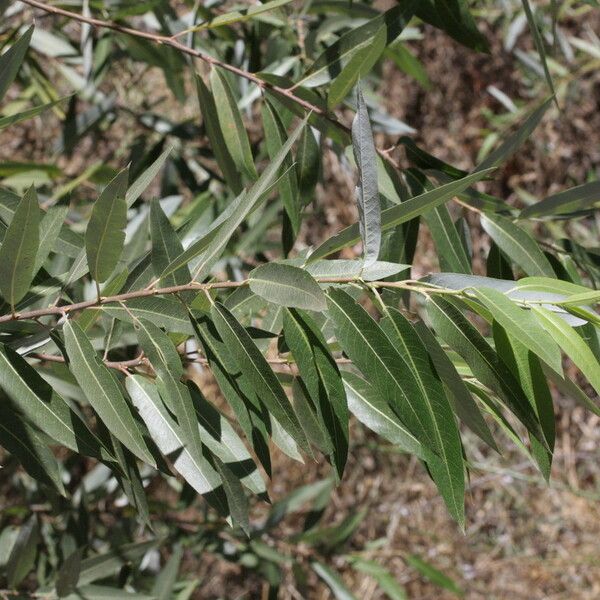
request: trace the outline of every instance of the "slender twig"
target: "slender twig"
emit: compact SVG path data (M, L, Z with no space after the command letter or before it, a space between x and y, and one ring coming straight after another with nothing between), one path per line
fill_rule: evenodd
M110 304L121 304L133 299L163 295L175 295L187 291L209 292L214 289L229 289L243 287L251 282L247 279L240 281L227 281L204 283L192 282L185 284L160 288L142 289L111 296L101 297L91 300L57 306L51 306L34 310L7 314L0 316L0 323L25 320L36 320L42 317L56 315L62 316L92 308L98 308ZM428 284L408 280L404 281L382 281L370 282L371 286L386 288L394 288L407 289L419 293L457 294L461 291L443 288L433 288ZM354 277L330 277L326 278L315 278L318 283L361 284L361 280Z
M255 74L220 60L199 50L190 47L180 42L176 38L123 26L116 23L86 16L54 6L51 6L37 0L21 0L24 3L53 15L62 16L98 28L109 29L117 32L151 41L160 45L164 45L200 60L212 66L219 67L247 80L255 84L263 90L269 90L286 98L307 110L326 119L339 129L347 134L351 134L351 130L326 110L295 94L292 88L285 88L262 79ZM385 150L377 149L378 153L383 159L396 168L398 168L398 164Z

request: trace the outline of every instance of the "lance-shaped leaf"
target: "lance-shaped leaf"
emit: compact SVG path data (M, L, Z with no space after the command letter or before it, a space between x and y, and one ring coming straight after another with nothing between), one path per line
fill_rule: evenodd
M326 309L327 305L325 295L313 277L305 270L291 265L272 262L258 267L249 274L249 287L254 293L271 302L282 306L306 309L320 312Z
M429 210L446 202L456 195L468 188L472 184L484 178L491 172L487 171L479 171L457 181L453 181L387 209L381 211L381 230L384 231L411 220ZM359 224L355 223L322 243L309 257L310 262L322 258L360 241L360 233Z
M381 395L421 444L427 447L435 454L440 454L441 450L427 399L423 394L409 365L379 326L363 307L343 290L335 289L328 292L329 315L334 325L337 340L352 361L376 388Z
M387 32L386 28L383 24L374 37L371 44L355 52L350 60L344 67L331 83L328 93L328 107L332 109L339 103L344 100L352 88L360 78L368 74L379 60L387 44Z
M0 247L0 291L6 302L13 307L23 298L28 291L35 274L34 270L39 244L39 230L40 210L35 190L32 186L26 193L19 203Z
M477 404L457 371L454 365L433 334L423 322L419 321L415 325L415 329L425 346L437 373L449 392L449 397L455 412L462 422L492 448L498 452L498 448Z
M233 525L239 525L246 535L250 537L249 510L249 503L240 481L226 464L219 457L214 457L214 463L222 481Z
M152 590L152 595L158 600L170 600L174 594L174 588L177 582L178 575L184 553L184 549L181 545L177 545L174 549L167 562L156 578Z
M149 464L154 466L155 462L143 438L139 427L135 420L118 384L99 359L91 343L79 325L69 319L64 326L64 333L66 350L70 360L70 368L78 383L90 403L111 433L139 458Z
M172 262L162 275L163 277L176 270L201 254L200 258L194 271L194 279L199 280L203 279L228 243L230 238L241 224L263 201L275 181L280 168L295 142L306 125L306 118L292 133L284 145L262 173L259 178L248 192L241 193L216 220L211 226L207 234L189 246L183 254Z
M458 42L468 47L481 52L489 52L489 44L487 40L478 29L467 5L466 0L420 0L416 13L419 18L435 27L442 29Z
M39 244L36 256L33 270L34 274L43 266L50 253L54 250L56 242L59 236L68 212L68 206L62 205L58 205L50 208L41 219L39 226Z
M192 456L188 450L182 435L181 429L169 414L160 397L157 387L147 379L141 376L136 375L127 377L126 386L128 392L146 425L153 440L163 455L171 457L174 469L200 494L206 497L207 501L214 503L220 496L214 492L221 486L221 480L219 475L204 456Z
M482 227L494 241L500 249L530 276L555 277L554 271L550 263L533 238L524 230L507 218L496 214L486 214L481 220Z
M600 202L600 181L594 181L564 191L553 195L527 207L521 211L519 218L524 219L542 217L551 217L555 215L562 215L578 211L592 208Z
M66 99L61 97L60 99L24 111L0 118L0 130L4 129L14 124L31 119L36 116L55 106Z
M377 174L377 156L367 108L362 93L359 88L357 97L358 103L357 112L353 121L352 128L353 151L359 174L359 182L357 188L357 195L359 214L359 227L363 245L363 255L366 268L377 261L381 243L381 214Z
M269 477L271 476L271 462L269 448L269 435L271 428L268 412L253 391L244 374L240 373L233 360L228 348L220 338L213 323L206 318L197 321L190 313L189 317L196 337L200 343L209 362L210 368L224 397L233 410L241 428Z
M320 423L324 425L332 445L332 460L339 477L342 477L347 457L349 433L348 426L349 413L344 389L338 368L328 349L327 344L320 330L307 314L296 310L285 310L284 315L284 333L286 341L298 366L303 380L311 400L317 411Z
M220 458L251 492L267 498L265 483L254 461L240 438L226 417L217 410L204 396L194 382L188 381L187 386L192 398L199 423L202 442L212 453L214 457Z
M90 431L84 422L51 385L43 379L27 361L7 346L0 346L0 385L9 397L14 408L48 436L60 444L76 452L99 459L110 458L110 454Z
M93 279L99 283L106 281L113 273L121 257L125 239L125 228L127 224L127 207L125 199L129 176L128 169L124 169L105 188L94 205L86 231L85 239L87 260L90 273Z
M541 471L546 480L549 480L552 461L552 452L555 440L555 418L551 393L539 358L517 339L495 321L493 327L493 334L496 351L501 359L517 377L523 389L537 414L549 447L547 450L536 438L530 436L531 452Z
M495 167L504 162L529 138L538 125L551 104L552 100L548 99L530 114L519 128L510 136L495 150L484 159L476 169L476 172L493 167Z
M14 589L20 584L34 567L38 548L37 548L40 537L38 518L34 513L30 518L20 529L6 566L6 576L9 588Z
M10 49L0 56L0 103L14 80L24 59L28 49L34 29L32 25L13 45Z
M515 303L502 293L492 288L482 287L474 290L475 295L489 310L493 316L494 321L498 322L505 330L552 368L560 375L562 375L562 363L560 350L553 338L539 325L531 311L520 308Z
M219 27L252 20L267 12L272 11L290 3L293 0L271 0L262 4L252 5L246 8L221 14L210 20L196 26L190 31L199 31L212 28Z
M455 418L441 381L430 360L427 350L409 321L396 308L387 308L387 313L380 323L381 327L405 362L423 399L422 410L426 411L429 428L435 440L436 456L430 463L431 472L451 514L462 527L464 527L464 497L465 487L461 440Z
M136 201L148 187L159 173L173 149L173 146L168 146L153 162L150 166L148 166L129 187L125 196L127 208L131 208Z
M20 464L31 477L53 489L61 495L66 496L57 461L54 455L41 438L38 432L19 415L10 408L5 398L0 398L0 445L19 460Z
M283 205L291 223L294 240L298 233L301 222L301 204L298 189L298 184L295 170L293 168L293 157L288 154L282 164L282 173L278 185L278 191ZM287 136L283 123L272 102L265 100L262 105L261 112L265 134L265 141L269 157L273 159L285 143Z
M540 324L544 327L565 353L580 370L589 381L599 395L600 393L600 365L598 360L594 353L578 333L562 319L554 313L544 308L535 306L532 310Z
M184 250L181 241L172 225L162 209L159 201L155 199L152 201L150 213L150 229L152 245L151 254L151 259L154 275L159 277L172 261L183 253ZM191 275L187 267L183 266L166 277L161 280L160 284L165 287L179 285L183 285L191 281Z
M292 406L276 376L248 333L223 305L216 303L211 309L211 316L221 338L227 347L239 370L246 376L249 383L273 416L277 419L285 431L289 434L302 450L309 452L308 442Z
M548 67L543 39L536 22L529 0L522 0L522 3L524 10L540 60L543 69L546 82L550 91L553 96L556 94L553 81Z
M321 164L321 157L319 145L311 128L307 126L303 131L298 146L296 158L296 163L298 190L302 204L306 205L314 199L315 189L319 179Z
M406 427L385 401L375 386L371 384L361 377L350 371L343 371L343 380L347 396L348 406L353 415L364 425L402 450L412 454L424 460L425 456L425 451L419 441Z
M418 3L414 0L409 0L371 19L364 24L351 30L327 48L314 62L299 82L297 86L314 87L324 84L338 76L353 57L356 54L371 46L383 27L385 34L385 46L396 39L413 16L414 10Z
M161 396L166 405L175 416L179 425L186 448L195 460L202 461L202 443L198 427L198 423L192 399L187 387L179 380L183 375L183 368L175 346L167 334L148 320L140 320L135 326L141 347L155 369L157 377L157 386Z
M534 437L544 444L547 445L538 419L519 383L511 372L498 358L494 350L477 330L455 306L443 298L431 296L427 304L427 312L434 328L445 342L456 352L463 357L478 380L497 394Z
M237 103L225 74L216 67L211 70L210 80L220 127L228 150L238 170L243 173L250 179L254 180L258 177L254 163L249 140Z
M196 84L200 110L203 117L203 121L215 158L227 185L235 194L240 194L243 188L242 180L240 175L237 171L236 166L228 149L219 122L219 118L213 96L200 76L196 74Z

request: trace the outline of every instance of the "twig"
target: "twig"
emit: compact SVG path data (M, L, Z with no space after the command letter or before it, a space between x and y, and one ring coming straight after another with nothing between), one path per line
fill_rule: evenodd
M288 89L269 82L250 72L220 60L201 51L190 47L180 42L176 38L139 30L96 18L89 17L57 7L48 5L37 0L22 0L22 2L51 14L65 17L98 28L108 29L132 36L149 40L160 45L168 46L183 53L198 59L212 66L219 67L256 84L259 88L268 90L285 97L307 110L312 112L326 119L339 129L349 135L351 134L351 129L339 121L327 111L295 94L292 88ZM378 153L383 159L397 169L399 165L385 150L377 149Z

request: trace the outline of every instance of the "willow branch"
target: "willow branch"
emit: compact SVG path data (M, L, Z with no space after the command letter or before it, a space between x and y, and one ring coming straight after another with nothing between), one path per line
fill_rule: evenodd
M25 4L37 8L53 15L62 16L97 28L108 29L170 47L182 53L198 59L212 66L219 67L247 80L255 84L263 90L269 90L286 98L305 109L325 118L337 128L347 134L351 134L351 129L339 121L327 111L295 94L292 88L285 88L264 80L255 74L220 60L210 55L181 43L175 36L167 36L123 26L116 23L82 15L68 10L46 4L37 0L21 0ZM387 162L398 169L398 164L385 150L377 149L378 154Z
M62 317L88 309L99 308L109 304L123 304L133 299L156 296L175 295L188 291L207 292L219 289L233 289L246 286L251 282L247 279L240 281L227 281L204 283L192 282L185 284L160 288L148 288L115 295L96 298L91 300L57 306L49 306L45 308L8 314L0 316L0 323L25 320L36 320L43 317L55 315ZM369 286L408 289L418 292L427 293L443 293L456 294L458 291L431 287L424 283L419 288L419 283L412 280L404 281L385 281L369 282ZM361 280L354 277L331 277L327 278L316 278L317 283L361 284Z

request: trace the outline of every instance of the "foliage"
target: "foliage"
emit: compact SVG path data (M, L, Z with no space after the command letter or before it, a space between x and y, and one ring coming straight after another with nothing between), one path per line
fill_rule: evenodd
M351 417L423 463L460 529L465 527L465 501L470 463L460 430L467 428L498 452L508 435L549 479L554 442L554 415L549 381L567 389L590 410L600 412L593 399L564 371L568 358L599 394L598 250L565 237L565 222L588 219L599 202L598 181L588 181L519 209L477 187L515 154L560 97L561 87L554 85L541 16L524 0L523 13L531 28L544 83L557 95L528 111L515 106L520 122L514 130L486 140L479 165L467 173L434 157L408 137L398 139L412 165L404 169L393 153L377 145L382 133L407 132L407 126L384 113L376 94L386 58L418 77L423 69L406 45L428 23L475 51L489 52L489 45L466 1L402 1L383 12L368 2L275 0L251 7L183 2L179 12L165 2L70 2L67 10L28 0L18 7L0 3L5 51L0 58L0 128L7 137L16 125L52 110L62 121L62 137L49 164L1 163L0 332L0 444L8 453L2 476L34 505L43 503L50 520L22 507L4 511L0 541L0 567L8 589L34 590L48 598L188 598L201 582L178 577L184 551L211 553L260 574L276 595L283 568L292 568L299 589L306 585L307 569L324 581L337 599L354 597L327 561L333 554L350 567L373 577L389 598L404 598L403 590L386 569L346 545L365 515L360 509L333 527L319 524L333 486L342 479L350 446ZM149 132L112 166L96 162L65 183L58 156L71 156L84 138L109 127L119 100L103 86L114 61L161 69L166 84L183 110L191 104L190 91L196 93L202 117L169 122L148 108L129 107ZM311 215L323 215L315 200L329 152L356 174L358 221L311 248L300 235ZM293 460L329 461L332 475L274 501L263 523L251 517L254 503L267 501L274 445ZM204 503L204 519L192 532L148 490L159 479L167 482L178 510ZM412 278L420 223L426 224L436 248L441 272ZM285 516L309 505L310 514L285 553L268 544L270 534ZM466 213L491 239L485 276L475 273ZM457 595L461 588L418 556L409 555L406 564ZM90 509L101 500L119 508L118 529L96 520ZM20 28L31 21L31 6L55 15L55 28ZM163 546L175 547L159 575L150 580L145 569ZM209 398L203 385L209 372L216 379L223 402ZM52 72L68 81L65 98L52 84ZM308 561L297 549L299 543L315 549ZM88 203L83 188L91 186L99 193ZM344 123L349 110L355 110L351 128ZM81 41L73 27L80 20Z

